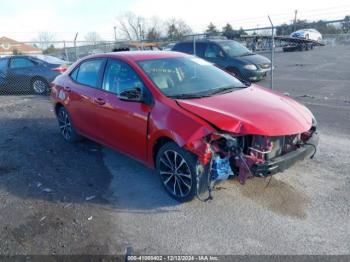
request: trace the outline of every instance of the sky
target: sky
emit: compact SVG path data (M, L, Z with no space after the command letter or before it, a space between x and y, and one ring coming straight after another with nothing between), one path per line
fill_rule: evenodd
M251 28L269 26L268 14L275 24L292 21L294 14L294 10L298 10L298 18L312 20L323 19L327 20L340 19L346 15L350 15L350 2L346 0L320 0L316 1L304 0L283 1L271 0L214 0L84 0L0 0L0 36L6 36L21 41L30 41L35 39L39 31L48 31L53 33L56 39L70 41L74 39L75 33L79 31L78 40L84 40L84 36L89 32L95 31L99 33L103 39L114 40L114 26L118 26L117 17L126 12L131 12L148 18L157 17L161 19L175 18L182 19L197 33L202 33L211 21L219 28L230 22L234 28Z

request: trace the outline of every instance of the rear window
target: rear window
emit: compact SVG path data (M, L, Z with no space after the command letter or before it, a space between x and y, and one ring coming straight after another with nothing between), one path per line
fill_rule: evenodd
M191 43L179 43L175 45L172 50L175 51L191 54L193 54L193 44Z
M52 56L42 55L34 55L36 56L32 56L38 59L46 62L50 64L63 64L67 63L67 62L63 60Z
M10 68L14 69L19 68L25 68L35 66L34 62L26 58L12 58L10 62Z
M179 43L174 46L172 50L172 51L176 51L189 54L194 54L193 42L189 42L187 43ZM196 46L196 56L202 57L203 58L207 44L205 43L198 43L197 41Z
M104 62L104 59L92 59L94 60L89 60L82 63L72 72L71 77L74 80L80 84L85 85L96 88L98 87L99 80L101 73L102 66Z

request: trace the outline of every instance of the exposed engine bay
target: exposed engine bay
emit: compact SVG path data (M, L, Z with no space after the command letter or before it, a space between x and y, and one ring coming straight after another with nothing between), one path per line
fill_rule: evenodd
M197 191L203 191L207 187L210 199L212 189L217 182L225 180L231 177L237 177L240 183L244 184L247 179L251 177L266 177L285 170L299 160L311 155L311 159L315 155L318 138L315 126L308 131L300 134L272 137L256 135L240 135L236 136L225 133L214 133L194 142L185 145L185 148L189 150L198 156L197 181Z

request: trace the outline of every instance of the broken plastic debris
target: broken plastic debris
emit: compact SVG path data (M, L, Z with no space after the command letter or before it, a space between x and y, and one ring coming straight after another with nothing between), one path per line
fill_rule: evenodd
M89 221L92 220L92 216L91 215L88 219Z
M87 201L89 201L97 197L94 195L91 196L89 196L84 199Z
M52 189L48 188L45 188L41 191L48 193L52 192Z
M214 160L213 167L213 173L212 175L214 180L226 180L228 177L233 175L232 169L231 169L228 157L222 158L220 156L216 156Z
M40 182L38 182L37 185L38 188L42 186L42 183Z
M43 216L40 220L39 222L41 222L46 219L46 216Z

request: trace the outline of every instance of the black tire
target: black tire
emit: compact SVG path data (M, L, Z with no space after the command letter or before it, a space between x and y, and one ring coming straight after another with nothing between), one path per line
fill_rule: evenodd
M197 161L196 156L184 149L179 147L176 143L172 142L168 142L161 147L158 152L156 158L156 165L159 176L162 183L167 193L173 198L180 202L184 202L191 201L195 197L196 193L196 169Z
M72 143L77 142L77 141L81 140L81 136L76 132L68 112L62 105L57 111L57 117L59 128L60 133L67 142Z
M34 93L40 95L47 94L49 89L49 85L46 79L40 77L36 77L31 80L31 88Z

